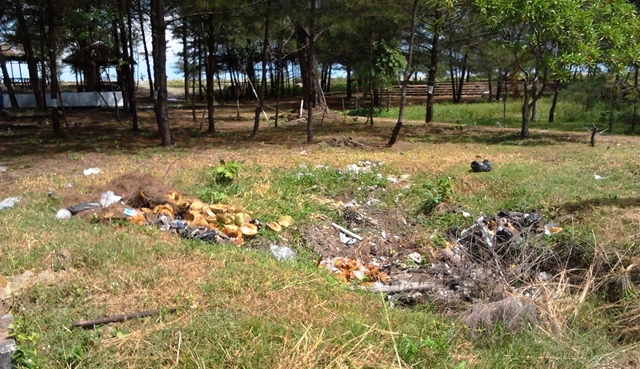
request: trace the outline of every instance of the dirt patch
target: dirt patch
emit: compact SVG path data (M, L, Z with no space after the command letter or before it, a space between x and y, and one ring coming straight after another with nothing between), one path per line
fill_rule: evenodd
M353 201L346 204L333 200L341 217L340 225L359 236L361 241L342 232L329 219L304 229L307 245L321 255L320 265L331 270L338 278L370 291L387 293L389 300L405 305L433 305L443 312L456 315L461 314L471 327L491 326L500 320L509 329L514 329L522 323L535 321L540 313L537 303L547 297L535 291L543 291L538 287L549 280L566 266L562 261L571 260L571 255L564 251L542 247L539 239L563 230L553 223L545 222L539 213L502 212L494 216L473 218L461 208L441 206L434 209L433 217L449 212L459 212L473 221L471 227L445 230L429 237L420 226L407 221L405 210L398 206L388 213L369 203L358 204ZM368 273L372 267L377 268L373 274Z
M124 214L125 207L140 208L152 208L158 205L170 203L167 195L171 193L180 193L176 189L163 183L156 178L147 174L136 172L130 172L120 176L103 185L92 186L81 190L79 193L77 189L71 188L65 188L61 195L63 207L68 207L79 204L86 203L94 203L100 200L102 194L108 191L112 191L119 196L122 196L122 203L115 203L108 207L98 207L85 211L78 212L78 216L86 220L99 219L104 218L109 213L113 213ZM173 202L173 206L177 209L181 207Z

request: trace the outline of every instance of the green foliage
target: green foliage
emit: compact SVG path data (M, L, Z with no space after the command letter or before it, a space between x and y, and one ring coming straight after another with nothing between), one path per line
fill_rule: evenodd
M452 198L454 194L454 187L452 177L442 177L434 184L426 183L422 185L423 193L423 199L418 210L420 214L430 214L437 205Z
M211 176L215 184L226 185L230 184L237 176L240 169L240 166L236 161L226 162L221 158L219 164L211 169Z
M38 369L43 368L38 357L38 347L40 337L36 330L35 326L25 318L18 316L9 328L11 336L16 340L16 351L13 357L13 363L17 368L34 369Z
M389 45L384 40L373 43L373 77L376 79L378 87L385 87L397 80L399 74L404 68L407 62L403 54L394 46Z

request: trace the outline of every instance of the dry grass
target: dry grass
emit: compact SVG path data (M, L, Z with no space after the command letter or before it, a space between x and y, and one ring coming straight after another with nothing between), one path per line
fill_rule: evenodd
M382 147L390 130L390 124L379 119L373 129L353 122L316 126L316 139L320 142L347 135L367 145L361 149L332 147L321 144L305 144L304 127L285 123L278 129L264 126L257 140L246 140L251 122L224 119L234 111L219 111L218 136L195 134L190 130L200 124L186 119L190 112L175 112L176 148L156 148L156 138L130 136L123 125L96 122L97 131L75 131L68 141L56 143L43 134L43 144L32 143L32 153L22 147L29 137L19 136L0 149L2 163L11 169L0 174L0 198L15 195L25 196L17 208L0 213L0 233L3 272L18 273L25 269L65 271L69 274L54 286L37 286L25 294L21 303L31 311L27 317L38 322L48 344L64 337L74 342L84 342L83 360L90 366L104 360L104 367L259 367L294 368L407 367L411 359L451 367L464 361L469 367L483 367L489 355L478 350L477 343L461 338L464 328L443 323L426 312L381 312L380 299L346 291L307 263L284 266L257 251L181 242L174 236L132 228L87 224L76 220L65 224L52 220L60 200L46 194L51 190L58 195L68 183L78 190L105 183L119 175L133 170L147 173L183 190L202 187L206 170L221 160L242 162L241 180L247 189L227 199L263 213L278 200L273 170L292 171L302 165L325 164L337 169L361 160L383 161L385 174L407 174L425 181L445 176L454 177L455 198L451 202L478 214L506 206L536 207L550 216L570 214L578 224L561 224L572 233L551 246L590 241L594 251L580 270L569 269L531 287L531 298L539 314L539 326L551 340L566 341L576 319L584 321L598 311L592 309L592 297L606 285L618 283L630 298L615 303L623 312L618 323L624 337L637 337L640 313L635 305L638 267L633 257L635 237L640 233L636 202L626 206L621 199L638 199L629 162L640 143L637 138L612 136L594 149L588 149L581 134L551 134L520 144L490 141L494 135L504 134L505 130L473 128L461 133L446 125L409 123L400 134L408 139L389 149ZM178 305L178 313L123 323L98 334L59 330L74 320ZM482 176L467 171L476 156L491 158L497 170ZM424 220L424 234L415 239L423 239L452 224L433 218ZM48 364L68 365L54 348L40 354L58 358ZM114 147L113 137L92 142L90 134L114 135L119 148ZM82 170L91 167L102 168L98 176L82 176ZM592 176L596 171L615 180L594 183ZM57 256L62 249L69 249L73 258L67 262ZM619 355L593 354L593 358L617 360ZM490 310L505 314L507 307L486 306ZM580 225L593 231L586 237L580 236ZM508 350L497 344L494 348L507 356ZM499 314L489 314L492 327ZM622 243L624 247L616 253L610 250ZM51 325L64 334L48 332ZM432 336L436 344L420 340ZM301 203L286 205L299 210ZM61 318L50 309L62 310ZM439 142L425 144L427 137ZM411 223L415 216L405 214Z

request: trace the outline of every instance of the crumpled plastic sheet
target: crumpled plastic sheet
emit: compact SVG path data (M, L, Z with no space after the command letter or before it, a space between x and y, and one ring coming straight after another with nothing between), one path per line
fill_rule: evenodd
M5 209L6 208L10 208L14 206L15 206L16 203L20 202L20 201L22 197L18 196L16 197L10 197L6 198L0 202L0 211Z

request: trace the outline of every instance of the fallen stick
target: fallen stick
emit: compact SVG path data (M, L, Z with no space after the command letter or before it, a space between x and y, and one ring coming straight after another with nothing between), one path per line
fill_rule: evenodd
M86 329L92 329L96 326L114 322L120 322L131 319L145 317L157 314L162 312L173 313L178 309L174 308L170 308L168 309L161 309L145 311L127 314L111 316L98 319L77 321L72 323L72 327L75 328L80 327Z
M337 224L335 223L331 223L331 225L347 235L356 239L360 241L362 241L363 237L360 236Z
M421 282L407 283L398 285L386 286L379 286L369 287L363 288L370 292L394 293L410 291L428 290L435 289L443 286L435 282L431 281L429 282Z

